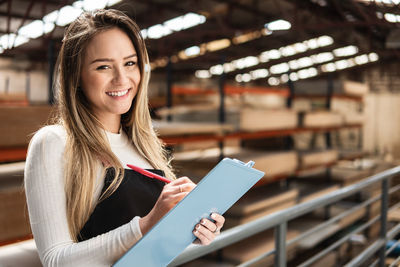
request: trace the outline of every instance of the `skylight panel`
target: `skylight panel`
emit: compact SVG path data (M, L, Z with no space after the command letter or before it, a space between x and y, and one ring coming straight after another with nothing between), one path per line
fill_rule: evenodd
M75 20L83 11L82 9L76 8L72 6L68 5L60 9L56 23L56 25L61 26L65 26Z
M333 53L336 55L334 56L341 57L350 56L358 53L358 47L354 46L347 46L345 47L344 47L333 50Z
M279 74L284 73L289 71L289 64L287 63L279 63L281 64L277 64L270 67L270 72L273 74Z
M210 78L212 76L208 70L198 70L195 72L195 76L198 78L207 79L205 78Z
M106 7L107 5L108 0L85 0L81 1L76 1L78 2L82 2L82 8L86 11L93 11L98 9L102 9Z
M190 47L184 50L186 55L186 56L190 57L195 56L199 54L200 54L200 47L198 46L193 46L191 47Z
M183 29L191 28L192 27L196 26L205 22L206 20L205 16L200 15L193 13L189 13L185 15L184 14L182 21L183 25Z
M122 1L123 0L108 0L107 3L108 8L110 6L112 6Z
M158 39L164 36L168 35L172 33L171 29L168 28L160 24L155 24L157 25L151 26L151 27L147 29L147 37L153 39Z
M266 28L271 31L288 30L291 28L291 23L285 20L278 20L265 24L265 28Z

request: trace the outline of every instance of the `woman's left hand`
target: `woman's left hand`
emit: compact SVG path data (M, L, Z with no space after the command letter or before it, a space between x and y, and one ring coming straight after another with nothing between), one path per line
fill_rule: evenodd
M212 213L211 218L216 222L213 222L205 218L204 218L197 224L196 225L194 231L193 229L193 233L197 238L195 242L195 243L204 245L208 245L213 241L216 236L220 234L220 231L224 224L225 220L223 216L216 213Z

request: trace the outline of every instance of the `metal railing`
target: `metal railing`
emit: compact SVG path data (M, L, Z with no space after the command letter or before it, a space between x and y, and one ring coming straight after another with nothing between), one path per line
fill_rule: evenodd
M387 231L387 218L389 194L393 193L400 190L400 185L394 187L389 190L389 179L396 175L400 175L400 166L398 166L367 178L360 182L340 189L309 201L269 215L224 231L208 246L192 245L183 251L169 266L176 266L190 261L240 241L270 228L274 228L275 244L275 249L267 252L259 256L241 264L238 266L249 266L275 253L275 266L281 267L286 266L286 248L303 238L314 233L356 211L360 209L364 208L381 199L381 213L355 229L306 261L299 265L304 267L311 265L331 251L350 239L353 234L363 231L376 222L380 221L380 231L379 238L369 246L361 253L345 265L348 266L359 266L372 257L375 253L379 252L379 257L372 265L384 266L386 257L390 251L386 251L386 243L400 232L400 224ZM330 219L290 240L286 241L287 226L289 221L308 213L314 210L331 204L354 194L371 185L381 182L382 191L381 195L367 200L361 203L353 208ZM400 203L393 206L390 210L400 207ZM400 262L400 256L395 262ZM393 250L395 246L391 248Z

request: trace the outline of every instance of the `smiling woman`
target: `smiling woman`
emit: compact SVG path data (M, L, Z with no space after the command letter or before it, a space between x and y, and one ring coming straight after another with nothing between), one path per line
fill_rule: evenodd
M83 61L81 75L81 86L93 112L102 124L103 128L110 132L118 133L120 126L120 115L129 111L132 101L136 95L138 86L140 82L140 70L137 63L137 57L135 48L127 35L121 29L114 28L98 34L88 43Z
M153 129L148 108L147 88L149 76L149 61L145 45L138 26L131 19L121 12L113 10L102 10L91 13L82 13L66 30L59 56L56 76L58 96L55 124L44 127L35 134L30 143L25 168L25 186L31 226L42 263L46 266L109 266L134 244L172 208L194 188L195 184L187 177L175 178L162 146ZM204 218L192 231L201 244L209 244L219 232L224 223L222 215L212 214L213 221ZM138 172L123 168L129 163L164 176L172 182L166 183L149 178Z

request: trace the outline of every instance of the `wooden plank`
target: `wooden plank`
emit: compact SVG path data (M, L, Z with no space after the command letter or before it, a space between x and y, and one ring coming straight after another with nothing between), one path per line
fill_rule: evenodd
M18 107L0 106L0 121L2 122L0 125L0 147L6 148L10 148L21 147L26 146L34 133L42 126L46 123L49 117L52 107L50 106L36 106Z

